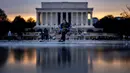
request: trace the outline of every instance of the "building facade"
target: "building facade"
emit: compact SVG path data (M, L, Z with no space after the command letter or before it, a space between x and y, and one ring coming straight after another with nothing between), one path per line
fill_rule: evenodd
M93 18L92 20L93 14L93 8L88 8L88 2L41 2L41 8L36 8L36 24L35 28L58 28L58 25L61 24L63 19L64 19L72 25L72 28L94 28L93 25ZM88 24L88 16L91 16L89 17L90 19L90 24Z

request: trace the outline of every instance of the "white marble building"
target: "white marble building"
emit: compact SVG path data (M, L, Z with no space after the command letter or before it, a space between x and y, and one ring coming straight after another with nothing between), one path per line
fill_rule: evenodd
M88 2L41 2L41 8L36 8L36 16L37 16L36 20L36 24L35 28L51 28L49 29L53 28L51 29L56 28L58 28L58 25L61 24L63 19L66 19L67 21L67 22L71 23L73 29L74 28L94 28L93 25L93 18L92 20L93 14L93 8L88 8ZM89 17L90 19L90 24L88 24L88 16L91 16Z

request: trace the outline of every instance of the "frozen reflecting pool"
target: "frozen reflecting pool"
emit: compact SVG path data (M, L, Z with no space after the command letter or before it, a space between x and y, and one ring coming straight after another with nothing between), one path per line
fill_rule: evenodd
M92 46L86 47L88 46L82 47L74 47L61 46L57 47L49 47L51 48L45 47L18 47L14 48L4 47L0 47L0 73L126 73L130 72L130 48L128 47L124 47L120 46L116 47L111 46L107 47L103 46Z

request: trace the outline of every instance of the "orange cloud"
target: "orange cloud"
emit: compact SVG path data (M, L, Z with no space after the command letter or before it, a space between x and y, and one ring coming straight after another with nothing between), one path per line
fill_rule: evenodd
M16 16L20 15L21 16L26 20L31 17L35 20L36 20L36 18L35 14L8 14L8 16L9 20L13 21Z
M107 15L112 15L116 17L121 15L119 14L122 12L95 12L93 15L93 17L98 17L100 19Z

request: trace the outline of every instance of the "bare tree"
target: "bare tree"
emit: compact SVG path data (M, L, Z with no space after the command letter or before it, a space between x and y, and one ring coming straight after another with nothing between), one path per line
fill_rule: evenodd
M126 7L128 11L127 11L123 9L122 8L123 12L120 14L122 17L129 18L130 18L130 13L129 15L130 11L130 8L127 4Z
M129 8L127 4L126 6L127 8L130 12L130 6Z
M5 14L4 9L3 11L0 7L0 20L6 20L7 19L7 15Z

